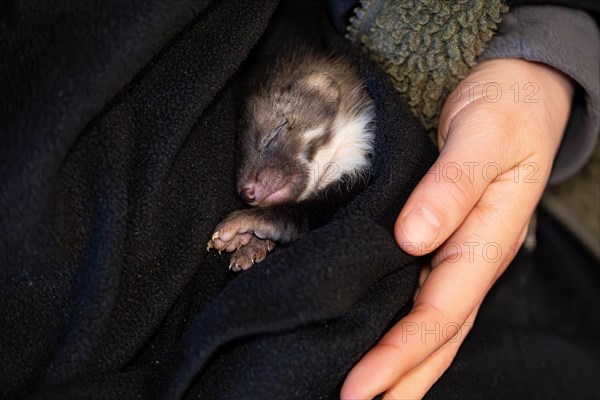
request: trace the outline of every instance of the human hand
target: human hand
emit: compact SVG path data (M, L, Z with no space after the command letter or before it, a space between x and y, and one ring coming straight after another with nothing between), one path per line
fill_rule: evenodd
M384 399L421 399L450 365L474 320L483 298L514 257L525 238L529 221L544 189L570 113L573 88L569 79L558 71L542 64L513 59L499 59L480 63L447 99L441 114L438 130L438 143L440 154L436 163L415 189L399 215L395 228L395 237L401 248L410 254L423 255L434 251L430 267L423 269L411 312L394 326L351 370L341 390L341 399L368 399L385 392Z

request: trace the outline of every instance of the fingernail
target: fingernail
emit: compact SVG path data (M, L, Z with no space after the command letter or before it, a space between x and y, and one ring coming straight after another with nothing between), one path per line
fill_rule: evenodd
M424 244L428 247L434 243L440 232L441 224L435 214L430 208L421 206L413 209L404 219L401 224L401 228L407 242L415 243L418 245Z

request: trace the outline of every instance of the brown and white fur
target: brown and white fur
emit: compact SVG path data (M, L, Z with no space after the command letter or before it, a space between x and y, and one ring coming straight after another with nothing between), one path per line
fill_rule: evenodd
M235 271L248 268L256 262L261 262L274 247L276 242L287 243L298 239L308 230L325 222L341 204L351 198L359 187L366 182L370 173L370 162L373 152L374 106L359 75L346 58L326 56L305 48L288 55L280 57L248 98L243 112L237 190L241 198L252 207L232 212L216 228L207 246L221 251L234 252L229 267Z

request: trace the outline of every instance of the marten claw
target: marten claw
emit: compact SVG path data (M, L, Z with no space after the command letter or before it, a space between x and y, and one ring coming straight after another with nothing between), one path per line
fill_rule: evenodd
M249 242L245 245L240 246L234 253L231 258L229 270L236 271L246 270L250 268L254 265L264 260L270 251L274 250L275 244L273 241L260 239L255 236L253 236Z

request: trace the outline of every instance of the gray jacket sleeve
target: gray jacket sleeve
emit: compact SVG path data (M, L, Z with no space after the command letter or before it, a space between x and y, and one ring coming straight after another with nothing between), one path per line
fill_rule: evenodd
M563 72L572 78L579 86L576 90L569 122L550 177L550 183L557 183L566 179L583 166L592 153L600 128L600 32L593 18L585 12L565 7L545 5L517 7L505 14L496 34L491 40L479 60L503 58L517 58L544 63Z

